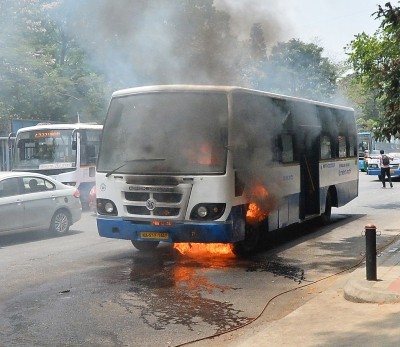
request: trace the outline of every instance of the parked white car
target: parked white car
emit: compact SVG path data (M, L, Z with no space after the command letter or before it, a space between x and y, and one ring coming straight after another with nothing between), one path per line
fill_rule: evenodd
M0 232L17 231L26 231L47 229L57 235L64 234L68 232L71 225L78 221L81 217L82 212L82 208L79 196L79 191L74 187L65 185L47 176L28 172L0 172Z

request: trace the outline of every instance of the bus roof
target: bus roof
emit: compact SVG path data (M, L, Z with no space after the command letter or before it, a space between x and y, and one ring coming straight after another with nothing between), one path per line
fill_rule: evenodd
M228 93L239 91L252 94L266 95L272 97L284 100L289 100L308 103L327 107L331 107L350 111L354 111L353 108L329 103L302 98L268 92L235 86L226 86L204 85L155 85L153 86L147 86L124 89L113 92L112 97L121 97L141 93L162 92L169 91L167 92L186 91L208 91Z
M34 126L26 127L19 129L18 132L22 132L35 130L56 129L60 130L77 129L97 129L101 130L103 126L101 125L90 123L72 123L68 124L64 123L53 124L55 123L45 124L41 123L39 124Z

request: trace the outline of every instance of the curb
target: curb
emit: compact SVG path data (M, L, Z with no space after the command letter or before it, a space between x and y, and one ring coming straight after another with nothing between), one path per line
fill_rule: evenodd
M343 288L343 295L346 300L359 303L389 304L400 303L400 293L391 291L387 289L375 288L374 285L379 282L381 282L384 280L373 281L369 281L364 278L364 272L359 269L352 273L350 278L348 279Z
M349 301L359 303L375 303L379 304L392 303L400 303L400 294L387 290L377 289L372 286L377 282L373 281L361 280L353 279L349 279L344 286L344 298Z

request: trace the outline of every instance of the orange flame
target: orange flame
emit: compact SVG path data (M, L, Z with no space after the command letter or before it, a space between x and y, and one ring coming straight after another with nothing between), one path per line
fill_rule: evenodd
M251 202L248 207L246 214L246 221L251 224L256 224L260 222L265 219L269 212L267 205L268 205L269 192L267 190L261 183L253 186L250 191L249 198Z
M199 151L197 159L198 163L204 165L211 165L212 163L211 150L211 146L207 143L202 143L199 148Z
M213 149L213 145L207 142L197 143L193 142L191 147L184 150L187 157L191 162L202 165L215 165L219 163L220 159L216 157Z
M212 255L233 255L232 249L230 244L216 243L175 243L173 248L177 250L183 255L197 255L201 256Z
M251 224L255 224L260 222L265 219L268 213L267 212L262 210L256 203L250 203L246 214L246 221Z

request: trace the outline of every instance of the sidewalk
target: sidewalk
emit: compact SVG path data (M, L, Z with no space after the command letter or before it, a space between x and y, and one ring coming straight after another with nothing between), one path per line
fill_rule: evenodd
M377 259L377 281L370 281L366 280L366 273L365 264L360 268L354 271L347 282L344 286L344 296L347 300L360 303L377 303L381 304L386 303L400 303L400 240L398 242L388 247Z
M365 263L351 273L338 279L331 287L282 319L270 323L264 326L258 326L248 330L240 337L223 346L248 347L277 347L286 346L290 347L341 346L394 346L400 346L400 240L386 248L377 259L377 281L367 281Z

